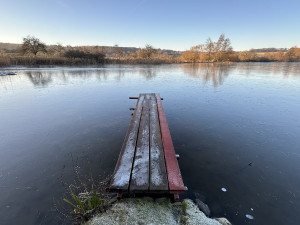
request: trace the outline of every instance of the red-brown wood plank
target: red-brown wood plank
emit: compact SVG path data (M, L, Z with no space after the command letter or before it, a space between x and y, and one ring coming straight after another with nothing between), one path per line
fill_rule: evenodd
M162 105L161 99L159 94L156 94L156 98L159 118L161 130L163 145L164 149L166 166L168 178L170 192L185 192L185 188L183 182L181 174L175 153L174 147L172 141L165 115Z

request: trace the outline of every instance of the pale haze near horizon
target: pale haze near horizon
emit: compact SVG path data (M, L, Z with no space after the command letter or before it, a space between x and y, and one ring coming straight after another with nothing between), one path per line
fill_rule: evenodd
M64 45L100 45L111 46L116 44L126 47L142 47L149 43L156 48L179 50L185 50L194 45L205 43L210 36L215 41L220 34L225 34L231 41L234 50L247 50L253 48L266 48L270 47L287 48L294 46L300 46L300 31L299 27L300 15L300 1L261 0L245 1L232 0L198 1L173 1L137 0L123 1L119 0L109 1L96 1L62 0L46 1L30 0L26 1L18 0L12 0L8 1L0 0L1 11L0 16L1 25L0 30L0 42L17 43L22 43L22 38L31 34L47 44L54 44L58 42Z

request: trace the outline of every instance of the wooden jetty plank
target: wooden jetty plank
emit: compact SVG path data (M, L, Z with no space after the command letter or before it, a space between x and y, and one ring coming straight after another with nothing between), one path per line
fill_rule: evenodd
M150 184L149 191L168 191L168 182L165 163L164 153L162 141L161 137L160 126L159 122L157 104L155 94L151 94L150 97L150 153Z
M149 187L149 108L149 104L150 100L149 95L144 95L144 98L143 107L140 125L137 142L136 147L136 152L134 161L133 166L129 190L132 192L137 191L148 191Z
M165 115L162 105L161 99L159 94L156 94L157 105L160 124L162 136L163 145L164 149L166 166L169 185L170 192L185 192L185 189L180 171L175 153L174 147L172 141Z
M144 96L140 96L140 97L136 105L136 110L135 110L128 129L125 139L123 143L119 157L115 169L112 179L110 187L110 191L128 191L131 173L135 152L138 133L142 111L144 99Z

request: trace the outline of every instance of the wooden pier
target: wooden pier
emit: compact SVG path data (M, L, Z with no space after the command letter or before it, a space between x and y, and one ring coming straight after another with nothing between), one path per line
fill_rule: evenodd
M162 105L162 100L159 94L140 94L138 98L130 98L133 99L138 99L119 157L112 178L108 191L118 193L119 195L126 194L134 194L138 193L151 194L174 194L175 199L179 197L177 195L186 191L179 168L177 160L170 133Z

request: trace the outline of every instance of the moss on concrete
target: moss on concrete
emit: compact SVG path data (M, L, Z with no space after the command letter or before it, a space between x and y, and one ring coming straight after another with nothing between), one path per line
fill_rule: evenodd
M100 214L96 215L89 221L84 225L98 225L102 224L111 225L118 225L122 224L139 225L157 224L164 225L195 225L193 224L202 225L221 225L218 221L206 217L191 200L187 199L179 203L171 204L170 200L166 198L154 200L150 198L137 198L133 199L123 199L114 204L107 212Z

